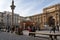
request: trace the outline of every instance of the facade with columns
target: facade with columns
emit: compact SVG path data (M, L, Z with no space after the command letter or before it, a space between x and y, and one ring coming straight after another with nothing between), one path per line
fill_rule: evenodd
M11 22L12 19L12 13L7 11L3 11L5 12L0 12L0 27L6 27L10 26L11 27L12 23L11 25L12 20ZM14 17L13 22L14 20L14 26L19 26L20 24L19 25L20 21L20 17L22 20L22 17L15 13L14 12L14 16L13 17Z
M43 9L43 13L42 13L35 15L26 17L24 18L29 18L34 22L42 29L44 28L44 25L48 25L48 24L50 17L53 17L55 21L55 25L59 24L60 26L60 4L57 4L50 6Z
M12 13L7 11L3 12L6 14L6 21L5 19L6 23L5 21L6 25L6 26L10 26L11 28L12 23L11 25L12 21ZM19 15L14 13L14 17L13 15L14 19L13 17L14 25L14 26L18 26L19 24L18 20L19 22L20 20L20 16Z

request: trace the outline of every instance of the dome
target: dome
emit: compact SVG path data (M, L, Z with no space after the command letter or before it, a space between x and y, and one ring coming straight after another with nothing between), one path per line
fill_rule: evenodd
M27 21L30 21L30 18L26 18Z

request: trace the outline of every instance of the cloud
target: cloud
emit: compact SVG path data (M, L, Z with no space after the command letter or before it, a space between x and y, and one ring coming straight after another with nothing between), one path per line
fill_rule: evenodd
M30 8L20 10L20 15L25 16L28 14L29 14L29 12L34 8L32 7L28 7Z
M18 11L22 14L19 15L26 16L33 15L34 14L38 14L38 13L44 11L42 9L45 5L46 7L47 2L48 2L48 0L46 1L44 0L36 0L38 1L34 0L29 1L31 2L24 1L26 2L22 2L21 6L20 4L21 8L18 9L21 11ZM45 3L46 3L46 4L42 4ZM53 0L50 1L51 2ZM43 11L41 11L41 10L42 10Z
M2 7L4 3L4 1L2 0L0 0L0 12L2 8Z
M11 10L9 9L10 5L10 0L0 0L0 11Z
M24 0L23 1L21 0L21 2L22 3L18 4L19 8L15 9L19 11L18 12L21 14L19 15L26 16L36 13L33 11L36 11L36 6L37 6L43 2L45 0L40 0L42 1L38 0L39 1L34 0L32 2L32 0L28 2L27 1L23 2ZM19 5L20 5L21 6L19 6Z
M47 5L44 7L48 7L55 4L58 4L58 2L56 2L60 0L53 0L52 2L51 2Z
M60 3L60 0L14 0L15 2L16 8L15 9L15 13L16 13L22 16L29 16L41 13L43 10L42 9L53 4ZM11 0L0 0L0 11L11 11L10 4L11 6Z

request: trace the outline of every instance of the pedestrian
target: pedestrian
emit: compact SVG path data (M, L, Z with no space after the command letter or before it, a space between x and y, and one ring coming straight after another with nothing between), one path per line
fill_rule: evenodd
M59 25L57 25L57 29L59 32Z
M18 27L18 35L23 35L22 30L23 32L22 28L23 27Z
M11 31L12 29L11 33L13 33L15 29L15 27L12 27Z
M32 32L35 32L36 30L34 25L32 28ZM33 34L31 35L35 37L35 34Z
M51 33L53 31L55 33L56 28L53 24L51 29L50 32Z
M32 32L32 30L30 26L28 26L28 31L31 32ZM32 33L29 33L29 37L31 34Z
M7 32L11 31L10 30L10 26L7 27Z

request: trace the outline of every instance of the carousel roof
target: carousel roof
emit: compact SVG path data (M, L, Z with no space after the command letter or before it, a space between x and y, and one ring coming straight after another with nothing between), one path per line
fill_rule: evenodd
M34 25L32 24L36 22L31 21L29 18L25 21L23 21L19 24L22 25L26 24L25 25L27 26Z

